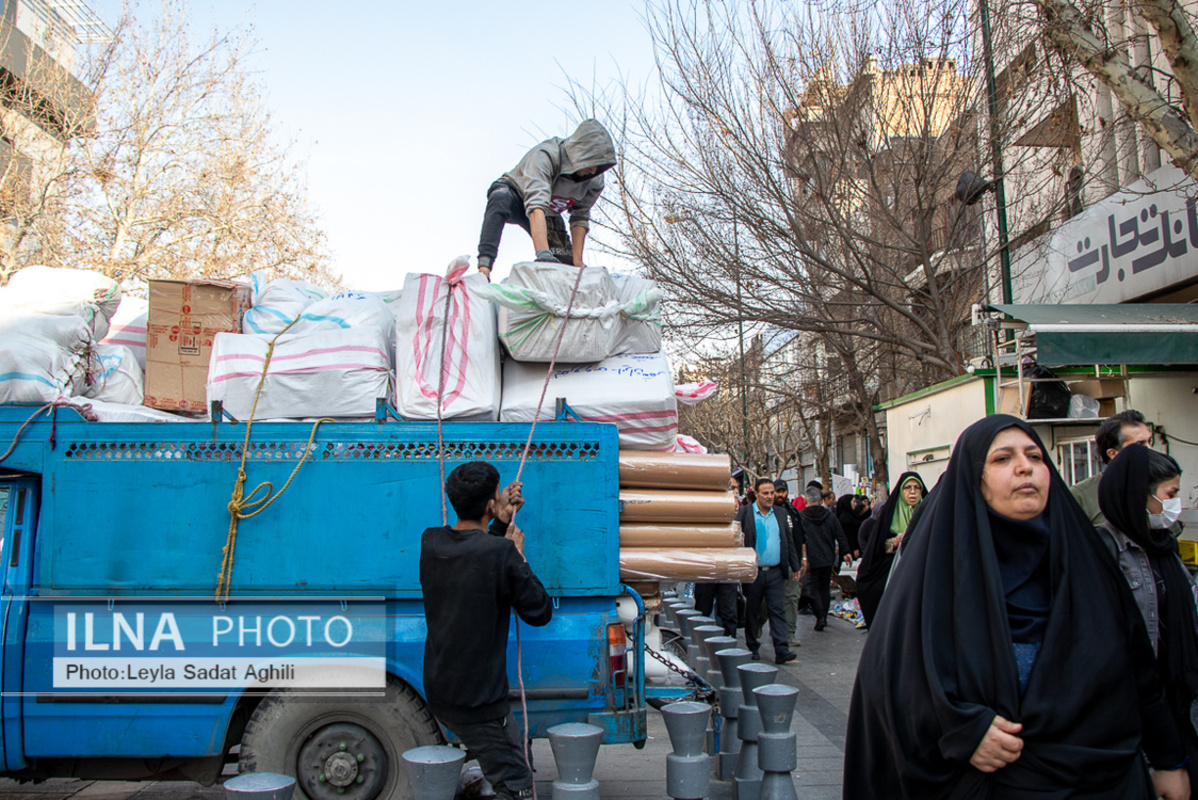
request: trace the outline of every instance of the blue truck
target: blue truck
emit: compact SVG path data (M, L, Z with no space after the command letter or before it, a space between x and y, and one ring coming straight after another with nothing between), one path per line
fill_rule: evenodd
M234 760L245 770L291 773L303 797L367 799L409 796L400 754L413 746L443 742L445 735L424 702L422 658L426 630L418 574L420 534L441 521L440 450L434 423L336 422L314 427L305 422L255 423L245 448L245 425L231 422L109 423L89 422L73 408L0 407L0 476L2 594L0 598L0 775L14 778L187 779L211 785ZM520 625L508 653L515 712L536 738L560 722L588 722L603 727L605 743L643 743L646 736L642 600L619 579L617 433L612 425L556 421L537 425L523 474L527 504L520 513L527 558L555 601L553 621L543 629ZM477 459L494 463L505 482L514 479L529 432L528 425L462 422L444 425L444 468ZM229 500L244 450L247 495L261 482L272 484L275 500L238 524L230 565L223 560L230 535ZM286 680L295 663L315 669L320 690ZM619 598L639 609L628 630L616 611ZM228 598L214 592L224 566L231 567ZM372 678L344 682L356 663Z

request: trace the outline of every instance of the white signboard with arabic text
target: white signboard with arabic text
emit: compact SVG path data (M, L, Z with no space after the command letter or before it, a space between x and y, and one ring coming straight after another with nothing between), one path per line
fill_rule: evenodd
M1091 207L1054 230L1016 251L1012 266L1013 299L1014 303L1059 303L1110 304L1133 301L1198 277L1198 184L1172 165L1162 168Z

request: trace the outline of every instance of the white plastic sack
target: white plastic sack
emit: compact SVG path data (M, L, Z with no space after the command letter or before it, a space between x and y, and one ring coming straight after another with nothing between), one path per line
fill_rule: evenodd
M326 299L315 302L304 310L299 319L288 331L288 335L304 335L326 331L374 331L379 333L388 344L387 353L394 352L395 316L383 299L374 293L348 290L340 292Z
M538 420L553 420L555 399L561 397L583 421L615 423L619 430L619 444L622 449L673 451L676 445L677 408L669 365L665 357L661 353L648 355L631 355L617 356L592 364L555 367ZM503 394L500 420L504 422L532 422L547 373L547 366L509 361L504 364Z
M0 316L8 316L5 311L62 316L79 316L85 319L96 340L103 337L120 301L121 289L117 282L97 272L39 266L28 266L14 273L0 295Z
M254 273L251 277L252 293L252 308L243 315L242 330L244 334L277 334L289 325L312 304L328 298L328 292L313 284L302 281L283 279L265 282L259 273Z
M29 313L0 309L0 341L6 340L9 336L18 334L43 340L69 351L78 358L84 356L89 348L94 345L91 323L81 315L56 315Z
M389 356L385 337L373 327L350 330L332 330L313 335L284 335L278 338L255 412L254 419L328 417L374 417L377 398L389 398L390 380ZM221 401L228 412L241 421L249 418L271 337L224 333L218 333L214 339L207 381L207 402Z
M59 400L73 393L75 383L82 375L85 367L84 356L67 350L47 339L10 330L0 337L0 404L43 404Z
M611 354L621 331L621 308L611 276L602 268L584 268L572 308L569 301L580 270L572 266L542 262L526 262L514 265L510 275L502 284L480 287L479 294L499 305L498 320L499 337L512 358L519 361L547 363L552 360L563 321L566 326L557 360L561 363L596 362ZM565 322L567 308L571 313Z
M144 298L124 295L110 322L108 331L100 343L106 345L121 345L132 350L139 366L145 371L148 301Z
M625 274L611 274L621 309L621 327L611 354L646 354L660 352L662 340L662 327L660 307L661 293L655 282L638 276Z
M83 397L124 405L140 405L144 400L144 372L131 348L121 345L98 344L92 349L87 378L83 390Z
M500 358L494 306L477 294L478 288L489 284L483 274L468 275L469 259L459 259L451 264L446 278L427 274L410 274L406 277L397 316L396 341L396 402L399 413L406 418L427 420L436 419L438 390L442 391L441 414L443 419L497 420L499 414L501 385ZM449 295L448 328L444 333L447 355L443 356L441 347L446 318L446 296Z

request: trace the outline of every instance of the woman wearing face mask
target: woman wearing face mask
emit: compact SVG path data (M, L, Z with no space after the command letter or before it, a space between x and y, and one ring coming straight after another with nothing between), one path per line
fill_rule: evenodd
M1150 641L1132 596L1086 516L1052 465L1036 433L1026 422L998 414L975 423L959 437L943 478L918 510L904 545L903 566L895 571L862 653L846 728L844 800L899 798L926 800L1146 800L1157 797L1180 800L1190 797L1182 743L1154 668Z
M897 490L891 494L878 516L876 526L867 530L863 524L861 532L862 561L858 568L857 593L860 607L867 625L872 624L886 587L896 552L907 530L916 508L927 494L927 490L920 476L914 472L905 472L899 478Z
M1174 459L1140 444L1122 448L1104 472L1099 485L1099 505L1107 521L1097 529L1125 576L1146 625L1157 657L1156 665L1170 711L1182 734L1192 787L1198 779L1198 735L1191 720L1191 709L1198 694L1198 610L1193 579L1179 558L1176 541L1169 531L1182 510L1179 495L1181 470Z

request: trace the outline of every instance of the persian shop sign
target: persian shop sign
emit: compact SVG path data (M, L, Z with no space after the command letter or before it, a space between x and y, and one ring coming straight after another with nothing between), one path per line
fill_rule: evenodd
M1198 183L1170 164L1091 207L1069 221L1017 251L1012 268L1014 303L1117 303L1131 301L1189 280L1198 274Z

